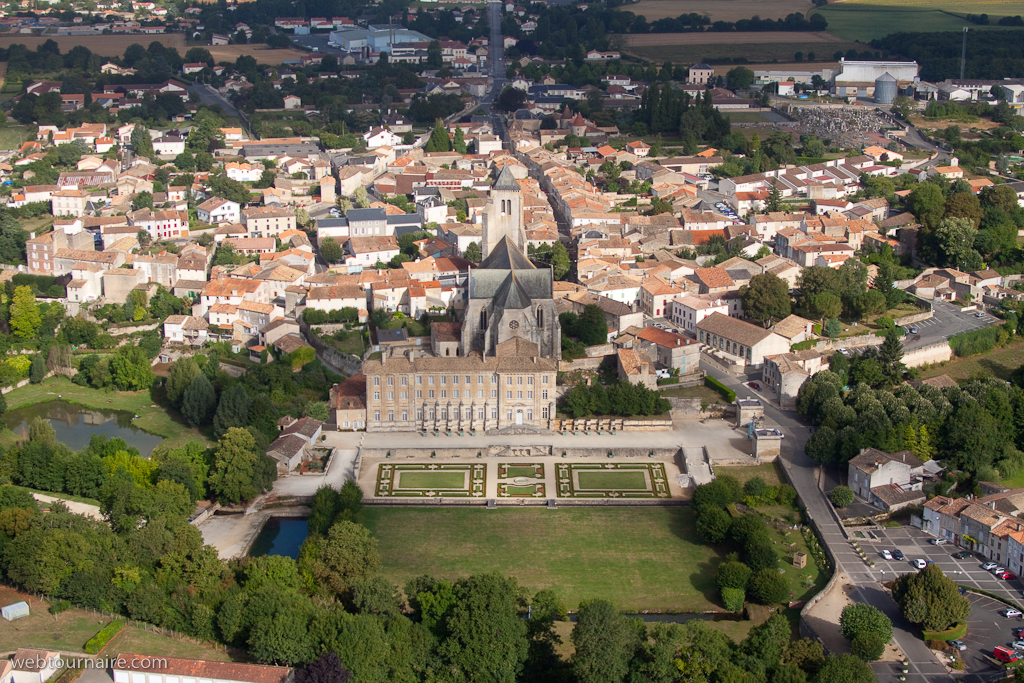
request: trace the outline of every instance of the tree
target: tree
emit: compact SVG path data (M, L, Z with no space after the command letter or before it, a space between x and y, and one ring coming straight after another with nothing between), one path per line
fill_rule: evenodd
M726 561L719 565L716 581L719 589L728 588L746 589L752 575L751 569L741 562L737 561Z
M139 210L144 208L153 209L153 198L151 193L147 191L143 191L135 194L132 198L132 209Z
M341 247L333 237L326 237L320 245L321 254L328 263L338 263L344 260L344 253Z
M829 495L829 499L836 508L843 508L853 503L855 499L855 496L852 490L848 486L840 485L833 488Z
M843 654L828 657L813 679L814 683L876 683L877 679L873 671L865 662L853 655Z
M928 631L941 631L966 621L971 609L971 603L967 598L959 593L955 583L945 575L937 565L930 564L916 574L904 574L897 578L893 585L893 597L907 620Z
M482 256L480 246L477 242L470 242L467 246L463 254L464 258L474 263L480 263Z
M349 521L343 520L333 525L324 539L318 543L313 564L313 574L318 583L337 595L342 595L347 593L352 582L366 579L378 573L381 566L377 540L372 536L367 528Z
M842 312L842 301L839 296L831 292L821 292L815 294L810 297L807 303L808 313L816 318L823 319L838 318Z
M152 143L152 138L147 129L137 124L130 134L130 142L133 152L138 156L145 157L149 159L155 159L155 152Z
M228 429L217 445L214 456L214 464L209 481L209 488L222 503L236 504L253 499L268 485L276 470L272 470L269 478L260 459L270 460L268 456L257 453L253 435L245 429L232 427Z
M494 105L500 110L508 114L514 112L523 107L528 98L527 93L521 89L511 86L506 86L497 98Z
M929 182L918 184L907 198L907 208L927 229L934 229L943 216L945 205L945 199L941 189L934 183Z
M739 290L743 302L745 314L752 319L767 327L772 318L781 319L786 317L790 314L791 304L787 282L772 273L755 274L751 279L750 283Z
M964 218L971 221L976 230L980 225L984 214L978 197L971 193L970 188L965 192L958 192L948 197L945 204L944 218Z
M527 623L519 613L519 589L515 580L498 574L481 574L457 581L453 590L455 601L446 615L444 626L446 634L436 650L454 680L473 681L492 681L496 683L513 683L518 680L528 654Z
M344 668L337 654L332 651L322 652L319 658L312 662L304 668L297 669L295 675L295 683L349 683L352 678L351 673Z
M144 350L137 346L127 345L119 348L111 358L109 364L110 378L114 386L123 391L134 391L148 389L152 387L155 377L152 370L150 359Z
M570 637L576 649L573 659L573 672L577 683L620 683L625 679L632 654L637 645L637 635L630 627L626 618L617 612L612 604L605 600L593 600L580 603L576 625Z
M192 357L186 356L176 360L171 367L165 387L168 400L176 407L180 407L180 403L185 391L189 386L194 378L202 372Z
M969 269L972 257L976 253L973 248L977 231L973 222L966 218L945 218L938 221L934 231L935 241L942 258L942 264L961 269Z
M890 382L897 383L902 377L904 367L902 360L904 354L903 345L895 328L891 328L886 334L885 340L881 346L877 357L882 370Z
M696 521L696 531L704 543L716 544L722 541L726 536L732 521L728 512L722 508L710 506L701 510Z
M182 414L193 427L209 424L217 404L216 393L212 384L204 373L199 373L191 382L183 394L182 409Z
M553 269L553 273L556 279L563 279L568 273L571 267L571 264L566 247L560 241L552 244L551 251L551 265Z
M891 620L878 609L868 604L859 603L846 606L842 612L840 620L841 631L844 637L851 641L862 639L862 645L869 645L872 640L884 645L892 639L893 632Z
M769 605L783 603L788 600L790 592L789 584L784 576L779 574L776 569L765 568L758 571L752 576L748 589L748 593L753 601L763 605Z
M777 212L781 210L782 206L782 195L781 190L777 187L777 182L773 180L769 188L766 203L766 210L770 212Z
M753 81L755 76L754 72L745 67L739 66L729 70L726 75L727 88L734 91L739 90L744 90L749 88Z
M841 325L839 320L835 318L830 318L825 323L823 330L826 336L832 338L837 337L841 332Z
M435 120L435 124L427 143L424 147L424 152L446 152L451 151L451 142L442 120L440 118Z
M457 126L454 134L453 145L454 151L460 154L467 154L467 147L464 138L463 128Z
M31 288L27 286L19 286L15 288L13 299L10 306L10 326L16 336L24 339L33 338L41 324L42 320Z
M237 384L222 392L213 422L214 428L214 435L219 439L229 428L246 426L251 400L243 385Z
M443 59L441 47L439 41L434 40L428 44L427 53L427 58L426 63L429 68L436 69L440 69L443 65Z
M42 382L46 374L46 363L41 353L37 353L32 356L31 360L29 376L30 383L34 384L38 384Z

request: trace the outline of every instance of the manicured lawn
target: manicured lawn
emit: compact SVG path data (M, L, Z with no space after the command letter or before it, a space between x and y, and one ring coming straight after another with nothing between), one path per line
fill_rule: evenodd
M510 496L533 496L536 492L536 485L529 485L527 486L508 486L507 491Z
M173 413L156 404L149 391L126 392L101 390L77 385L64 377L48 379L37 385L30 384L4 395L9 409L13 409L59 399L86 407L125 410L139 416L132 421L134 425L150 433L166 437L157 448L178 448L191 441L197 440L207 444L207 440L199 431L188 426L177 413Z
M722 397L718 392L703 385L692 387L683 387L668 385L670 387L661 392L662 396L668 397L697 398L708 403L720 403L724 401Z
M379 540L385 577L402 587L411 578L427 574L440 578L454 579L477 573L497 571L515 578L530 591L553 587L569 607L576 608L581 600L598 597L612 600L618 608L629 611L651 610L688 612L720 609L714 576L722 555L714 548L702 545L695 534L692 510L683 507L598 509L584 508L545 509L421 508L370 507L361 512L365 523Z
M630 489L635 490L645 490L649 488L645 474L639 471L578 471L579 489L620 490Z
M729 475L734 477L743 483L755 477L760 477L769 485L777 485L781 482L778 472L774 463L763 463L765 464L755 466L729 467L717 468L716 473L720 475Z
M402 489L464 489L466 485L466 472L399 472L399 480L397 488Z
M521 477L535 478L537 475L535 467L512 466L508 467L504 478L510 479Z
M1003 347L995 349L986 354L964 358L955 358L944 363L933 366L921 372L921 378L927 378L945 374L956 380L964 380L979 376L994 376L1007 381L1011 375L1024 361L1024 340L1013 342Z

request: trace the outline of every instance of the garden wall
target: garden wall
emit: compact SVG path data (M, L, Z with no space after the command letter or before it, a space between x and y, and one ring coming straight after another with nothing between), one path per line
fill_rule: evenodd
M856 336L837 339L829 339L818 342L814 347L815 350L823 353L840 349L845 349L860 348L870 346L880 346L884 341L884 337L877 336L872 332Z
M893 320L894 324L898 326L904 326L930 319L934 316L933 311L929 310L924 312L900 317Z
M162 322L151 323L153 324L125 327L111 327L107 332L112 336L121 336L138 332L155 330L161 326Z
M736 407L730 404L718 403L707 404L706 410L702 408L703 401L698 398L666 397L672 407L672 419L696 420L701 419L715 419L735 416Z
M953 356L953 352L947 340L944 340L922 347L914 349L905 353L902 361L908 368L919 367L928 364L934 364L950 360Z
M358 456L360 460L364 458L386 458L390 452L391 460L399 461L403 459L422 458L433 455L440 459L476 459L477 455L502 458L517 457L548 457L562 455L576 459L585 458L598 458L607 459L609 448L573 447L556 449L548 445L518 445L504 444L478 448L431 448L427 446L420 448L361 448ZM628 458L652 456L661 459L674 459L678 453L678 448L655 448L638 447L634 448L614 448L615 456Z

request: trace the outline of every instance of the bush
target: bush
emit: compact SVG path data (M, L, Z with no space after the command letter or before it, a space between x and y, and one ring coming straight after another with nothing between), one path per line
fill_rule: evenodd
M949 338L948 343L954 354L959 357L963 357L987 353L1000 344L1000 327L987 327L976 330L955 335Z
M728 561L723 563L719 567L716 582L720 590L731 588L744 590L747 586L752 575L751 569L741 562L737 561Z
M59 599L52 602L48 610L49 614L56 615L71 608L71 601L64 599Z
M765 605L780 604L788 601L790 589L787 581L784 575L779 574L777 570L765 568L760 570L754 574L751 580L749 590L751 600L759 604Z
M122 630L125 624L123 620L117 619L112 621L87 642L85 646L85 652L89 654L97 654L106 646L108 642Z
M754 477L745 483L743 489L746 496L760 497L764 495L767 485L763 478L759 477Z
M843 508L853 503L855 499L854 493L849 487L840 485L835 487L829 494L829 499L836 508Z
M882 657L885 651L885 644L878 637L871 635L860 635L851 640L851 653L866 662L876 661Z
M706 375L705 380L705 386L716 391L730 404L734 402L736 398L736 393L714 378Z
M859 637L870 636L878 640L883 644L889 642L892 637L892 624L889 618L875 607L865 604L850 604L843 609L840 620L841 632L848 640L854 641Z
M726 587L721 589L722 598L725 609L731 612L738 612L742 610L745 598L745 590L738 588L730 588Z

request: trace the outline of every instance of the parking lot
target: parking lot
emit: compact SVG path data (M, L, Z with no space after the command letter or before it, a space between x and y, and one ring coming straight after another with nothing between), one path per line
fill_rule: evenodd
M1024 587L1020 579L1001 580L980 567L986 561L973 554L970 558L958 559L952 556L964 549L948 544L936 546L929 543L931 536L914 527L884 528L873 528L855 531L852 535L875 564L872 571L882 583L891 580L897 575L917 571L911 564L916 559L934 562L948 576L960 585L982 589L1010 600L1019 606L1023 603L1021 591ZM1008 606L1004 603L982 595L967 593L973 607L968 623L967 635L962 639L968 648L960 654L968 668L963 680L968 683L992 680L999 677L1001 671L991 662L992 647L999 645L1007 646L1014 641L1013 628L1024 628L1022 618L1007 618L999 614ZM898 549L904 554L905 560L886 560L880 555L883 549L891 551Z
M927 320L921 321L908 326L915 328L919 331L915 334L909 332L904 342L904 347L908 350L937 342L954 335L978 329L999 322L999 319L984 311L971 311L964 312L959 307L949 303L933 301L933 317Z

